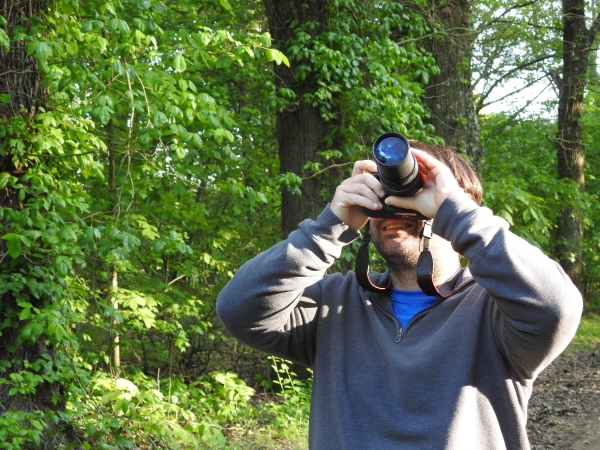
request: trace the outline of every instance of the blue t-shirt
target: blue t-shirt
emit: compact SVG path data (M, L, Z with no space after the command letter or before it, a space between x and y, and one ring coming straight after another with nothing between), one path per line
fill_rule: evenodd
M399 290L394 288L391 288L390 296L393 310L400 322L402 329L406 327L411 318L415 316L419 312L435 303L440 297L429 296L420 290L416 291Z

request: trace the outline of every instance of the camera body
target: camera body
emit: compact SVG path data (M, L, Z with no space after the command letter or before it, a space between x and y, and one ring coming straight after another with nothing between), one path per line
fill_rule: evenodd
M378 169L374 176L380 181L387 196L411 197L417 194L423 187L418 164L415 157L410 151L410 144L407 138L398 133L390 132L380 135L373 143L372 154ZM372 210L364 208L365 213L370 217L381 218L388 218L402 216L424 220L428 218L416 211L384 204L381 210Z

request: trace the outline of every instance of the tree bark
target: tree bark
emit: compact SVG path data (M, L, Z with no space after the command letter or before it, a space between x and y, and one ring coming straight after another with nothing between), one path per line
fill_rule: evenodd
M112 118L107 125L107 144L109 160L108 171L109 195L112 213L115 225L117 223L119 215L119 205L116 181L116 143L115 128ZM112 368L111 372L114 379L119 378L121 365L120 338L118 324L114 317L111 321L112 361ZM118 285L118 272L116 262L110 263L110 276L108 290L109 302L117 314L119 306L117 297Z
M584 166L585 162L585 149L582 138L582 122L584 91L586 84L586 73L589 68L590 50L598 28L598 18L590 30L586 29L583 0L563 0L563 63L562 78L558 79L559 97L557 136L557 164L558 178L574 180L582 194L585 188ZM583 248L584 229L583 224L583 211L576 206L566 204L558 219L557 228L557 244L555 250L561 265L583 294L584 291Z
M22 308L16 304L16 295L7 291L0 300L0 321L3 325L0 335L0 361L8 362L0 376L10 383L0 385L0 414L4 416L13 413L34 413L65 410L64 387L58 382L40 381L33 393L10 393L11 385L11 376L36 371L26 364L49 358L54 360L57 354L56 346L48 344L43 334L33 344L29 342L20 343L18 339L22 327L27 321L19 320L18 313ZM47 92L42 83L42 77L38 70L39 62L32 56L27 54L27 42L23 40L11 41L8 51L0 47L0 93L10 95L10 102L0 102L0 123L8 123L16 116L35 117L40 106L45 106L48 97ZM0 13L7 21L6 32L9 37L16 26L31 27L31 17L39 16L41 11L46 10L48 5L45 0L0 0ZM41 440L40 445L26 444L21 448L54 448L61 444L67 444L75 442L73 430L47 421ZM0 270L4 274L14 273L16 278L29 271L28 264L44 262L26 260L22 257L13 259L7 251L7 241L0 239ZM0 193L0 208L23 211L26 200L19 199L19 191L9 183ZM0 172L7 172L20 180L26 171L22 164L14 164L11 152L0 154ZM42 296L38 298L28 292L19 292L28 296L28 302L36 308L42 309L50 300ZM32 424L25 420L22 424L22 429L32 428ZM4 219L2 225L5 230L8 224ZM15 430L9 430L8 443L11 439L11 433Z
M446 2L434 2L434 11L428 13L433 23L431 28L440 30L430 38L424 41L424 47L433 55L441 74L432 77L425 90L426 94L424 100L432 115L428 122L435 127L436 135L444 139L446 145L454 147L459 153L466 154L470 159L477 174L481 177L481 161L483 150L479 137L479 125L471 85L472 76L470 65L475 37L469 18L471 7L470 0L453 0Z
M46 89L42 85L42 78L38 70L39 63L33 56L27 54L27 42L23 40L15 41L11 40L8 52L0 47L0 93L8 93L11 97L11 101L7 103L0 102L0 119L5 121L10 117L23 113L33 117L37 111L37 107L45 104L47 97ZM36 16L48 7L47 0L0 0L0 13L7 21L6 32L9 37L16 26L30 26L28 21L20 21L24 18L28 19Z
M298 227L298 223L306 218L315 218L326 204L326 200L321 199L321 192L325 187L331 194L333 190L328 173L321 177L311 177L302 169L308 161L320 161L317 153L327 149L325 138L329 133L332 123L325 120L321 115L319 108L305 101L304 96L318 88L314 77L310 75L300 82L295 75L295 69L302 62L290 59L291 68L281 65L275 67L276 84L277 88L285 87L295 92L296 101L277 114L277 139L281 173L291 172L303 178L301 189L302 195L298 196L285 189L282 193L282 230L285 237ZM295 18L299 23L314 22L318 24L311 32L314 37L326 29L329 22L329 0L318 0L309 2L264 0L270 32L274 40L274 45L285 54L289 54L288 49L294 32L289 24Z

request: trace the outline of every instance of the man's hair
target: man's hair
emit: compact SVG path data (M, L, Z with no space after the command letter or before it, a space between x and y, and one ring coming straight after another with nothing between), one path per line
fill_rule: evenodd
M468 161L458 154L451 148L440 145L434 145L419 141L410 141L411 147L425 152L442 162L451 170L461 188L479 205L481 204L483 191L481 182Z

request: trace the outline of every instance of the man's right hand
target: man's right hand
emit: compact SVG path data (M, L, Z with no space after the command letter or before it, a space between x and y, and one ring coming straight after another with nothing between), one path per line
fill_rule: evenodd
M364 212L362 207L373 210L378 210L382 208L381 200L385 195L382 184L369 172L377 172L377 167L374 161L362 160L355 163L353 169L352 176L341 183L337 188L334 196L329 206L336 216L354 230L359 231L365 224L369 218Z

